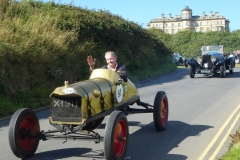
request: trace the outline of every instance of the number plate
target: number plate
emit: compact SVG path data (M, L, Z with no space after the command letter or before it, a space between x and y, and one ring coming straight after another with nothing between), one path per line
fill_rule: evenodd
M209 70L201 70L201 73L211 73L211 71Z

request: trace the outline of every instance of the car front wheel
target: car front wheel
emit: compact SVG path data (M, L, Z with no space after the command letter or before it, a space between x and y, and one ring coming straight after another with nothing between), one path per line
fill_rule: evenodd
M195 76L195 67L190 65L189 68L189 72L190 78L194 78Z
M24 108L25 109L20 109L14 113L11 119L9 126L9 141L10 147L12 151L15 155L16 156L23 159L33 156L37 149L39 143L39 139L33 137L38 134L39 134L40 130L39 122L37 117L34 112L30 109Z
M128 144L128 137L129 133L128 128L127 119L124 113L120 111L113 111L110 115L110 116L105 128L104 147L104 151L106 160L122 160L124 157L126 153Z
M226 65L222 65L221 67L220 65L220 77L223 78L224 78L226 73L225 66Z

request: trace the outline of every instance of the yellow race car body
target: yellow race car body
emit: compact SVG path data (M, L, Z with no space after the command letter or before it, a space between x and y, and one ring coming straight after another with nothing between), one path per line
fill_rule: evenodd
M79 125L87 125L91 122L101 118L109 114L115 109L122 110L129 105L139 100L139 94L135 86L129 79L125 82L121 79L117 72L107 69L94 69L91 74L89 80L82 81L68 85L68 82L65 82L65 86L59 87L54 90L50 96L51 98L51 116L49 119L51 124L64 125L62 124Z

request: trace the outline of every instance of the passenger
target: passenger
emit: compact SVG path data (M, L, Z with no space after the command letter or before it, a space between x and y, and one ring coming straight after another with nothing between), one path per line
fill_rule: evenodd
M105 53L105 57L107 64L107 65L102 66L102 68L107 69L109 69L117 72L124 81L125 82L127 82L127 70L126 66L117 62L117 58L116 54L112 51L109 51ZM96 63L96 59L93 59L91 55L87 57L87 61L89 66L90 66L90 70L91 72L94 68Z

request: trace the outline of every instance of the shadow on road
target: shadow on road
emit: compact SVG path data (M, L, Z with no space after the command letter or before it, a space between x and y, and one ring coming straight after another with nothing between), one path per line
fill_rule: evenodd
M96 159L104 159L103 151L96 151L91 155L83 156L83 155L92 151L92 149L86 148L68 148L64 149L61 149L48 151L35 154L33 157L27 159L30 160L43 160L41 159L47 160L51 160L62 159L72 157L78 157L78 160L81 157L86 157Z
M205 74L195 74L195 78L221 78L220 75L220 73L218 73L213 75ZM239 78L240 76L240 72L233 72L233 74L230 74L228 71L225 76L225 78L228 78L226 79L231 78Z
M171 160L175 159L180 160L185 160L189 158L185 155L169 154L172 149L177 147L183 140L191 136L198 136L201 132L213 127L206 125L190 125L186 123L179 121L169 121L166 131L158 132L156 131L153 122L147 125L143 125L136 121L128 121L129 127L134 126L138 126L141 128L129 136L129 142L127 152L125 159L138 160L144 160L148 159L155 160ZM30 159L39 160L43 158L47 160L62 159L69 157L79 158L79 159L83 158L98 159L104 159L104 150L94 150L87 148L83 148L82 149L80 145L79 148L71 148L55 150L48 151L35 154L32 158L28 158ZM105 124L102 124L99 129L104 129Z
M156 160L162 159L160 160L174 160L172 159L183 160L187 159L189 158L184 155L176 155L168 154L172 149L178 147L179 144L185 139L191 136L196 136L198 135L203 131L213 127L206 125L190 125L186 123L178 121L169 121L168 124L167 128L165 131L159 132L156 131L153 123L148 124L148 125L141 127L141 129L131 135L130 138L127 154L128 159L136 160L143 160L147 159ZM128 122L131 123L133 122Z

